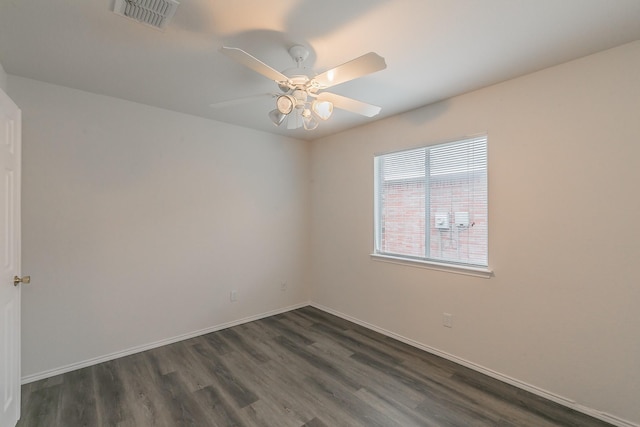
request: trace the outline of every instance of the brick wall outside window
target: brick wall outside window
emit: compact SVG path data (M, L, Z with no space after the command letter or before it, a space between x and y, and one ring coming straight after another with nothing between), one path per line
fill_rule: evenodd
M487 265L487 209L486 200L473 200L469 195L471 190L484 188L486 193L486 170L469 174L460 174L459 178L448 175L431 177L429 204L430 205L429 226L425 227L426 218L425 183L424 178L387 181L383 185L382 194L384 198L383 209L381 213L382 230L381 237L381 251L385 253L403 255L440 260L456 261L470 264ZM457 227L454 223L455 212L469 212L469 227ZM435 225L435 215L444 213L448 215L449 225L448 229L438 229ZM429 253L425 252L425 228L428 228L430 244Z

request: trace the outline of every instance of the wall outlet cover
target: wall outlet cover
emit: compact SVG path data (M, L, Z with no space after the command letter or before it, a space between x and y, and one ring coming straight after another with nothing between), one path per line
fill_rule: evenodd
M443 313L442 322L443 326L450 328L452 328L452 314L448 313Z

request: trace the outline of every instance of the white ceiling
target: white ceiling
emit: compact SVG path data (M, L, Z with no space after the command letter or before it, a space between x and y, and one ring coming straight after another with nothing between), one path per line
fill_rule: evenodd
M172 21L163 32L113 14L113 0L0 0L0 62L7 73L271 132L309 140L323 136L632 41L640 39L640 0L198 0L182 0ZM373 119L340 110L313 132L274 127L266 115L275 102L271 98L215 109L210 107L210 103L276 91L275 83L232 61L217 50L223 45L241 48L280 71L294 65L286 50L293 44L305 44L312 52L306 64L321 72L373 50L386 59L387 69L335 87L330 91L382 107L382 113Z

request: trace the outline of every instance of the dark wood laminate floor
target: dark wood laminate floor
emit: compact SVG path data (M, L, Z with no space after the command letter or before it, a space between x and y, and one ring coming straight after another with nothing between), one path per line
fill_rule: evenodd
M300 309L25 385L22 389L22 418L18 426L74 427L79 426L267 426L271 427L398 426L570 426L591 427L609 425L483 375L311 307Z

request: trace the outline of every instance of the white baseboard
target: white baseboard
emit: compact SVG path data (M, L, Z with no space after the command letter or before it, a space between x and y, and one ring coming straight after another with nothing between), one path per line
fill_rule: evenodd
M68 372L105 362L130 355L199 336L242 324L279 314L300 308L310 305L309 302L302 303L243 318L180 335L150 343L130 348L102 356L96 357L57 368L32 374L21 378L21 384L25 384L48 378Z
M387 336L427 352L433 354L491 377L567 407L574 410L619 427L640 427L640 425L594 409L580 404L572 400L524 382L448 353L426 345L390 331L319 304L311 302L311 306Z

